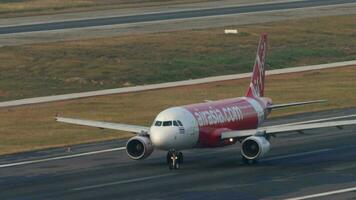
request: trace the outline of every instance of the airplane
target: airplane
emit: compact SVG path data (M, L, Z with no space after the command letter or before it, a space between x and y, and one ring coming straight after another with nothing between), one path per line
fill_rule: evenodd
M251 164L255 163L269 152L271 136L281 133L295 131L301 132L305 130L330 127L339 127L356 124L356 120L334 120L339 119L347 118L348 116L323 119L264 127L260 127L272 110L289 107L324 102L324 100L309 101L280 104L273 104L271 99L264 96L266 54L267 50L267 33L262 33L260 39L250 84L244 97L233 98L181 106L172 107L164 110L157 115L150 127L116 123L70 118L56 116L56 121L65 123L131 132L138 134L129 139L126 144L126 152L131 159L138 160L144 159L151 155L154 149L159 149L167 151L167 156L166 158L169 169L179 169L183 161L183 155L182 150L197 148L212 148L228 146L240 142L241 148L242 161L247 164Z

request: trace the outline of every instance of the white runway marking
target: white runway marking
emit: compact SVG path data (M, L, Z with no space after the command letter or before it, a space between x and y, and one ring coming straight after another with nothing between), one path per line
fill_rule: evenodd
M272 157L270 158L262 159L262 161L270 161L275 160L288 158L295 157L303 156L308 155L324 152L325 152L329 151L334 150L329 148L330 149L323 149L312 151L299 153L284 155Z
M26 161L14 163L4 164L0 165L0 168L10 167L24 165L38 163L50 161L57 160L72 158L86 156L103 153L115 151L125 150L125 147L118 147L120 148L115 148L103 150L89 152L76 154L63 156L49 158L45 158L43 159Z
M78 191L91 189L100 188L108 186L110 186L122 184L132 183L136 182L145 181L153 179L161 178L163 177L172 176L176 174L161 174L163 175L159 175L144 177L136 178L125 180L120 181L112 182L101 184L94 185L82 187L71 189L74 191Z
M301 200L314 198L328 196L337 194L350 192L355 191L356 191L356 187L351 187L353 188L349 188L337 190L321 193L310 195L298 197L290 198L284 200Z

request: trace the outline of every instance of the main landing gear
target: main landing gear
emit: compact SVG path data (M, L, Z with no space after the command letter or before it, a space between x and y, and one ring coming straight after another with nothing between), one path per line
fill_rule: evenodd
M174 150L170 150L169 152L168 150L167 157L167 163L169 167L169 169L179 169L179 168L183 161L183 156L182 152L179 152Z

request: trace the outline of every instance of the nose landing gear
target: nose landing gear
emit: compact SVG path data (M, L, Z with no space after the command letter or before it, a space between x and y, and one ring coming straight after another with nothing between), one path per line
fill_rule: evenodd
M167 157L167 163L169 167L169 169L179 169L179 168L183 161L183 156L182 152L179 152L174 150L170 150L169 152L168 150Z

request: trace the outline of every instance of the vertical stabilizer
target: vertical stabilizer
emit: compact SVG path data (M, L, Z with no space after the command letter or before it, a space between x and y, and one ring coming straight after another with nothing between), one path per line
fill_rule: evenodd
M261 36L260 41L258 47L256 58L252 74L251 81L246 94L247 97L263 97L264 95L264 89L265 69L265 65L267 46L267 35L268 34L265 33L261 34Z

